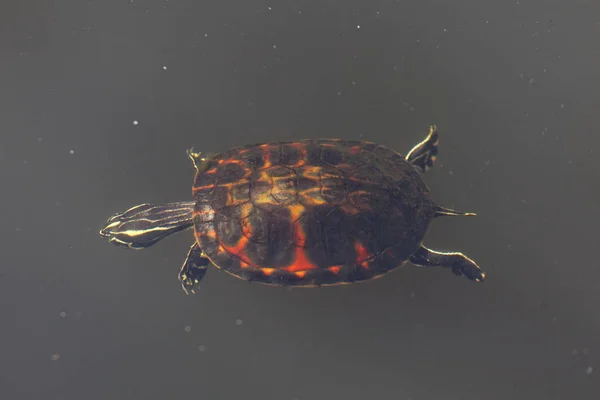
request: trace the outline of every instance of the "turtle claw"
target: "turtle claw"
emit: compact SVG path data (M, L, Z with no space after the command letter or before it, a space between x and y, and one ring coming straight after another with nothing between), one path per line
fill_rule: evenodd
M464 276L468 279L475 282L481 283L485 281L486 275L481 269L480 267L475 264L466 263L463 265L456 266L452 268L452 272L456 275L460 276Z

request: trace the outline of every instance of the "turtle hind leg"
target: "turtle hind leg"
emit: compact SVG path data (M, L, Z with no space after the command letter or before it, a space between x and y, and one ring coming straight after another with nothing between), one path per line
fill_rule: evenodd
M425 172L432 167L437 157L438 151L439 135L437 131L437 127L431 124L428 136L421 142L412 148L406 156L406 161L420 168L424 172Z
M476 216L476 213L468 212L463 212L444 207L440 206L435 206L434 211L434 215L435 217L446 216Z
M203 278L207 271L207 269L210 263L209 259L205 257L203 252L195 242L191 247L180 271L178 277L183 289L186 294L193 293L195 288Z
M485 274L479 266L472 260L467 257L463 254L458 252L440 252L428 249L422 245L411 257L410 260L414 265L424 267L440 267L451 268L453 273L457 275L462 275L475 282L483 282L485 279Z

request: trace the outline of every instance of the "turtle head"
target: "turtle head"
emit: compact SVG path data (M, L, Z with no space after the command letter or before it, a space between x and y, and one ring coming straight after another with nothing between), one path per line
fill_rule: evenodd
M194 166L198 173L202 173L209 169L212 159L213 154L209 153L204 154L200 152L195 152L193 148L187 150L187 156L191 159Z

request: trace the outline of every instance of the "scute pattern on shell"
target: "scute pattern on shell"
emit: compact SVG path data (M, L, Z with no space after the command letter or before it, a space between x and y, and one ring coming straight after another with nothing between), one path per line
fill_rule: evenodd
M359 281L377 277L402 264L419 246L433 216L433 205L429 198L429 190L414 167L396 152L369 142L323 139L270 143L233 148L214 157L207 170L196 175L193 191L196 202L194 217L196 238L199 245L215 265L243 279L260 281L267 284L311 286Z

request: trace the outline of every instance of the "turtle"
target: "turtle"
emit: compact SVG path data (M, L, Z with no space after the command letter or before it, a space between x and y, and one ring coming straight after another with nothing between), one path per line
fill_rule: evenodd
M195 239L178 274L183 290L188 294L198 288L210 264L238 278L271 286L310 287L331 286L371 280L408 263L418 267L444 267L475 282L484 282L485 274L476 262L459 252L441 252L424 247L423 240L433 219L443 216L475 216L473 212L463 212L441 206L434 202L422 175L433 166L438 153L439 133L435 125L430 125L428 135L404 156L389 148L369 141L331 138L271 142L233 147L223 152L204 155L191 149L186 152L196 170L192 190L193 200L159 205L146 203L135 206L108 219L100 234L114 244L133 249L145 249L172 234L192 227Z

